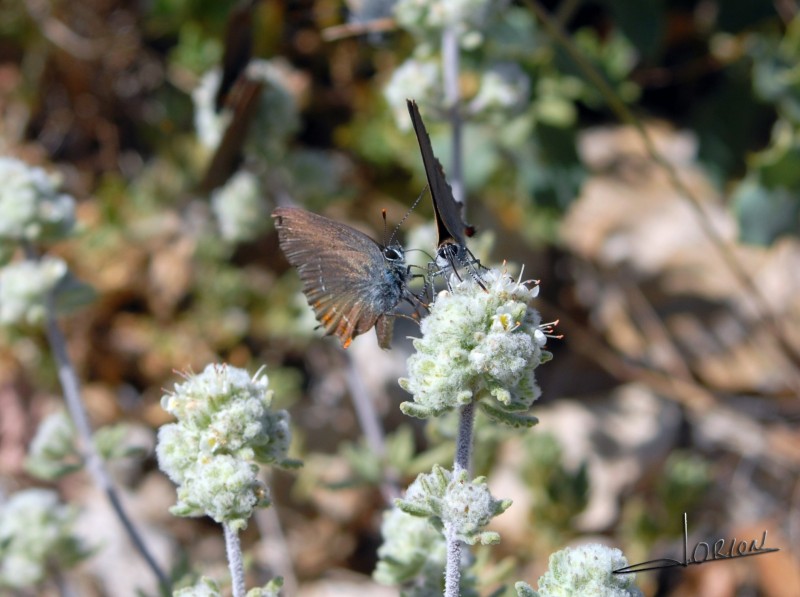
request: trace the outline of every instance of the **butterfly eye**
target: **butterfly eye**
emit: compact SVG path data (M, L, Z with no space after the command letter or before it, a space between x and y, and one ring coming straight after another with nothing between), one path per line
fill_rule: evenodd
M453 243L448 243L440 246L437 252L437 255L447 260L452 260L458 258L460 248L457 244Z
M383 252L385 258L390 261L396 261L403 260L404 256L400 251L395 248L391 247L386 247Z

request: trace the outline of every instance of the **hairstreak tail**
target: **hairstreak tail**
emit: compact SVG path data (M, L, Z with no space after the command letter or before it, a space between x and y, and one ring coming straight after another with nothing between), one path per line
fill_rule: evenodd
M346 349L353 338L375 327L379 344L383 348L390 348L394 319L394 310L402 299L412 300L406 285L409 275L402 247L396 244L384 247L366 235L351 227L299 208L281 207L273 211L280 245L290 264L298 270L303 286L303 291L318 320L328 335L336 335Z

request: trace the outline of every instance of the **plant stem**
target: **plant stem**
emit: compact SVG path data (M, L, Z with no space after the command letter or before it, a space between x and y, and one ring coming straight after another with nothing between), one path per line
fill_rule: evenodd
M442 38L442 49L445 107L448 113L452 129L451 150L451 167L449 173L449 178L455 200L465 206L465 192L463 176L462 149L462 126L460 108L459 72L460 68L459 42L456 30L453 26L448 26L443 29Z
M231 527L228 523L223 523L223 527L228 561L231 578L231 582L233 597L245 597L246 590L243 560L238 532Z
M66 342L55 318L52 294L49 298L48 313L46 324L46 334L57 365L58 376L63 390L65 402L71 418L78 432L77 443L87 470L95 483L105 494L135 548L140 554L156 577L159 584L165 591L169 592L169 581L145 545L141 536L126 511L116 489L92 440L92 432L88 417L80 397L80 389L77 377L66 349Z
M47 315L45 329L49 344L56 364L58 377L62 388L67 409L78 433L76 440L77 447L84 461L87 470L94 482L106 495L115 513L121 522L130 540L155 576L163 592L167 594L171 593L169 580L145 545L141 536L128 515L101 457L95 448L88 416L81 399L80 386L66 347L66 341L57 323L54 296L51 291L47 299ZM27 259L38 260L38 256L31 246L25 244L24 248Z
M458 597L460 593L460 580L461 572L460 568L461 562L462 546L461 541L456 538L454 533L451 529L446 528L445 533L447 544L447 557L445 573L445 586L444 597Z
M79 597L63 573L59 565L54 562L51 562L47 565L48 575L53 581L57 588L59 597Z
M456 451L453 472L453 479L462 471L469 473L470 467L472 441L475 411L475 403L471 402L461 407L460 412ZM460 583L462 545L454 531L446 526L444 531L447 544L447 557L445 573L445 597L459 597Z
M462 124L460 110L460 91L459 82L460 66L459 41L455 26L449 25L442 30L442 53L445 103L452 129L450 181L454 199L466 209L466 197L463 176L462 153ZM474 417L474 402L461 407L459 427L453 473L454 478L461 470L469 471ZM446 527L445 534L447 545L447 557L445 573L445 597L458 597L460 590L462 544L454 530Z
M471 402L461 407L454 468L454 476L461 470L465 470L469 472L470 468L473 429L474 425L475 409L475 403Z

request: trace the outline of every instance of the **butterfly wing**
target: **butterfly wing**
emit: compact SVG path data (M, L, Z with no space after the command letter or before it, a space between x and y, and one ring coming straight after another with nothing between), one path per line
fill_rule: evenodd
M455 200L451 187L446 180L442 165L433 153L431 142L415 101L407 100L408 109L419 145L428 182L433 200L435 215L438 231L438 248L452 243L465 248L465 232L468 227L461 218L462 204Z
M242 148L247 136L247 132L257 112L265 83L242 77L234 88L229 94L232 111L232 118L222 137L212 157L200 186L202 191L207 193L224 184L236 170L242 158Z
M297 268L303 287L303 291L317 318L328 334L337 336L346 349L354 337L367 331L377 324L378 339L382 347L386 348L391 338L391 316L386 315L395 308L403 295L405 280L404 266L386 261L381 246L369 237L351 227L299 208L282 207L273 211L279 238L279 244L291 265Z

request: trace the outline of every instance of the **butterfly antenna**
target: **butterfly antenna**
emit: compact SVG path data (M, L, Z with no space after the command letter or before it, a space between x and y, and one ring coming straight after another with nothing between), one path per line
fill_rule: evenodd
M422 191L409 209L404 216L397 225L394 230L387 244L388 247L395 238L400 228L410 215L416 207L421 200L428 188L428 185L426 184Z

